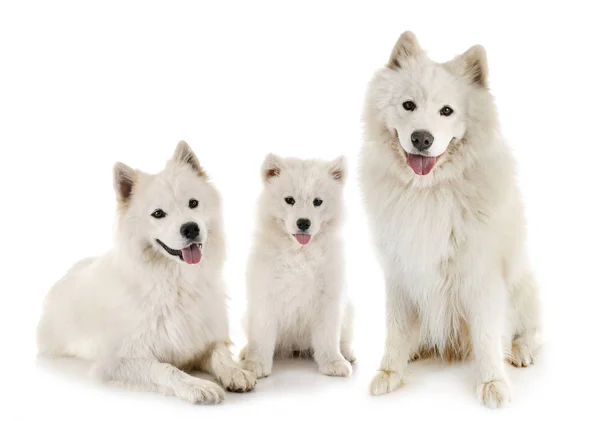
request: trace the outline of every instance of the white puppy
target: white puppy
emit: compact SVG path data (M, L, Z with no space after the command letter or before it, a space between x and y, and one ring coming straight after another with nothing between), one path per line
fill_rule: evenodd
M258 224L247 270L248 307L246 317L248 344L242 352L243 366L261 378L271 373L274 355L288 357L296 353L313 356L321 372L333 376L349 376L352 371L350 363L355 360L350 344L351 316L346 295L343 268L342 248L339 233L342 216L342 189L346 177L345 160L342 156L329 163L315 160L284 159L268 154L262 168L264 188L258 203Z
M524 214L514 174L514 161L500 133L494 100L488 89L488 71L484 48L477 45L448 63L435 63L421 50L414 35L407 31L398 40L386 67L377 71L369 87L365 107L366 137L362 153L361 183L366 207L387 283L387 340L380 370L370 386L373 394L390 392L403 384L409 359L431 354L460 359L473 355L477 369L477 395L488 407L500 406L510 399L509 383L504 366L504 359L519 367L533 363L538 344L539 316L537 289L526 255Z
M218 384L186 374L183 370L200 369L214 375L222 385L233 391L249 391L255 386L255 375L243 370L233 361L228 347L229 339L225 292L221 274L225 251L219 195L186 142L180 142L165 169L157 175L146 174L118 162L114 168L114 183L118 205L116 238L114 249L101 257L84 259L75 265L49 292L38 328L38 347L41 354L62 357L75 357L94 361L95 372L104 380L123 384L132 388L157 391L193 402L209 403L224 400L224 391Z

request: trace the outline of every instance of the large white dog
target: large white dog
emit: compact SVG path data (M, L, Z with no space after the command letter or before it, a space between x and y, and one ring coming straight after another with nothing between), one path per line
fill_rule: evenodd
M160 174L150 175L118 163L113 167L118 206L115 248L101 257L81 260L48 293L38 331L38 347L41 354L63 357L76 357L94 361L95 370L102 379L138 389L153 390L194 402L220 402L224 397L224 390L216 383L191 376L181 370L200 369L214 375L225 388L235 391L251 391L256 381L254 374L243 370L233 361L228 347L229 339L225 292L221 274L225 251L219 195L186 142L179 142L173 157Z
M341 242L339 230L342 217L342 192L346 174L345 161L342 156L331 162L280 158L274 155L268 155L262 167L264 188L259 200L257 230L247 269L248 308L246 317L248 344L242 352L243 366L261 378L271 373L274 356L288 357L296 353L313 356L321 372L333 376L348 376L353 372L350 364L355 359L350 345L351 333L351 314L346 296Z
M532 364L538 347L539 311L537 287L529 266L525 246L525 224L522 205L515 180L513 159L500 133L495 104L488 88L488 72L485 51L481 46L475 46L449 62L437 63L430 60L419 46L414 35L407 31L399 38L386 67L377 71L369 86L365 108L366 137L362 153L361 181L364 200L386 280L387 292L387 339L380 369L370 385L373 395L389 392L403 385L408 360L425 355L438 355L445 359L464 359L472 354L477 370L477 396L489 407L500 406L510 399L510 389L503 360L519 367Z

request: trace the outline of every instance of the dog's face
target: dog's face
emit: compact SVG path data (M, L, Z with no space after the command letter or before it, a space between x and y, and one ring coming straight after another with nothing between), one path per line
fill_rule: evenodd
M430 60L421 49L412 33L406 32L399 39L392 53L387 67L378 72L373 81L371 91L371 99L383 117L386 128L400 145L405 155L407 165L418 175L428 175L447 150L451 142L458 142L465 137L469 115L469 98L474 89L486 88L486 80L487 70L484 50L480 47L475 47L448 63L437 63Z
M433 169L434 160L443 154L452 140L457 139L462 139L465 133L466 124L465 117L465 102L464 94L448 72L436 64L425 62L421 63L406 71L399 70L396 75L398 89L395 91L394 110L390 112L390 122L396 132L398 140L403 149L408 155L409 164L416 174L425 175Z
M153 175L134 170L121 163L115 164L114 183L119 204L120 220L119 229L124 231L125 235L145 252L156 257L156 253L169 259L186 264L197 264L201 261L204 249L209 239L209 228L211 221L219 215L219 198L213 186L207 182L207 177L189 146L184 142L180 142L173 156L162 172Z
M266 157L262 167L262 173L264 184L264 190L261 198L260 209L266 216L274 221L289 236L290 240L302 246L306 246L324 227L338 219L341 213L343 184L346 176L346 166L344 157L339 157L330 162L311 160L303 160L291 158L285 159L272 154Z

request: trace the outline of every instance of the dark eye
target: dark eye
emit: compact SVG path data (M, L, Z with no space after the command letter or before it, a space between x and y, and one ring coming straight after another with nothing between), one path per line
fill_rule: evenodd
M416 108L416 104L412 101L407 101L402 104L402 105L405 110L410 111L414 111Z
M166 215L166 213L161 209L157 209L150 215L153 217L157 219L160 219L165 217Z
M445 116L449 116L454 112L453 109L448 106L444 106L440 111L440 115Z
M284 199L286 203L293 206L295 203L295 199L293 197L289 196Z
M197 207L199 203L198 202L196 199L190 199L189 202L189 208L193 209Z
M316 207L318 207L322 205L323 201L323 200L319 198L315 198L313 201L313 205Z

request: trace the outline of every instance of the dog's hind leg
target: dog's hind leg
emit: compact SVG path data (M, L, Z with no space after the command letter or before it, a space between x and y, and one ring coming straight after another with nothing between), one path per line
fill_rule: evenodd
M108 359L96 364L94 369L99 377L104 381L118 383L134 389L140 389L148 391L157 391L167 395L173 395L193 403L219 403L225 398L224 390L214 382L194 377L167 363L162 363L156 360L148 358L119 358L117 359Z
M505 360L514 366L519 367L527 367L535 362L536 355L540 345L539 341L540 319L540 307L537 284L532 274L528 271L511 292L511 300L512 322L515 327L510 348L505 353Z
M204 371L215 376L218 380L226 389L236 392L244 392L252 390L256 383L256 377L254 373L242 369L233 359L229 348L227 344L223 342L218 342L211 346L197 366Z

